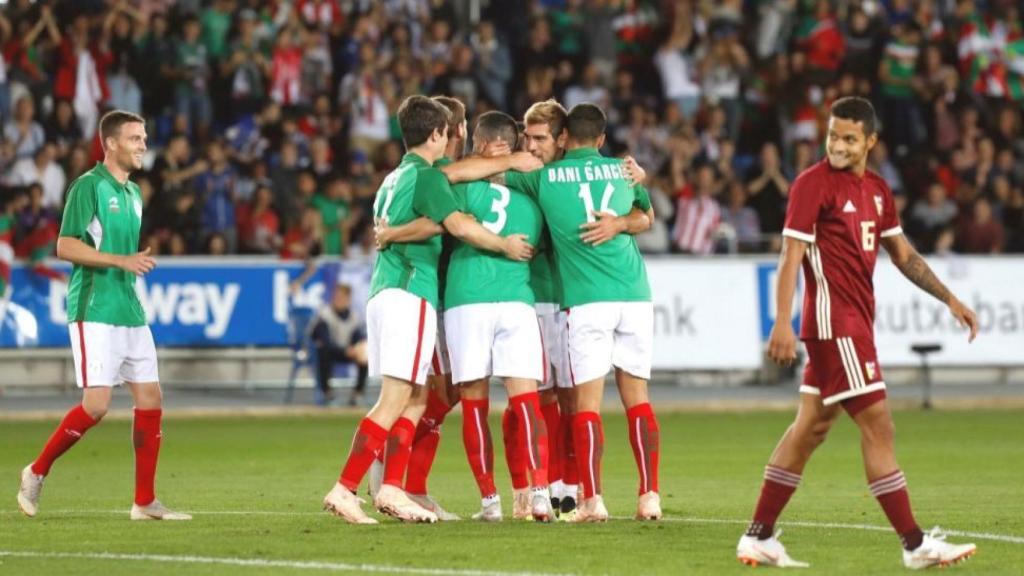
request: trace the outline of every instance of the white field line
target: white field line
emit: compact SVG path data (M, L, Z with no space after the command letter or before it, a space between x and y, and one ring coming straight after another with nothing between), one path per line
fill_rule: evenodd
M433 576L550 576L542 573L526 572L511 572L433 568L402 567L372 564L353 564L318 561L294 561L250 558L212 557L185 555L99 553L74 553L0 550L0 558L8 557L19 558L101 560L132 561L187 564L221 565L260 568L279 568L345 572L396 574L409 574Z
M323 512L290 511L234 510L202 511L189 509L187 512L199 517L206 516L325 516ZM886 532L891 532L892 528L888 526L862 524L804 521L780 521L780 526ZM1024 545L1024 536L979 532L942 529L946 534L951 536L1003 542ZM748 524L750 520L689 517L666 517L661 522L704 524L726 524L743 525ZM73 510L43 511L44 515L66 516L81 515L128 515L124 510L84 510ZM20 515L20 511L0 511L0 515ZM613 520L633 520L629 516L612 516Z

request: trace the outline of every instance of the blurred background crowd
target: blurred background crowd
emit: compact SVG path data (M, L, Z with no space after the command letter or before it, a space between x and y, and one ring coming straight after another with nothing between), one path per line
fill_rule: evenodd
M353 256L372 251L370 208L377 185L403 155L395 114L401 99L413 94L448 94L463 100L471 116L497 108L519 117L532 102L555 97L566 106L594 101L609 113L607 154L632 154L647 171L658 222L639 241L644 252L700 254L777 251L789 183L821 157L829 104L841 95L862 94L874 101L884 130L868 164L893 187L907 233L923 253L1024 252L1024 32L1020 2L1005 0L213 0L81 0L58 2L11 0L0 11L0 171L3 187L0 235L21 257L40 258L52 251L67 185L103 156L96 134L97 119L107 109L120 108L144 114L150 136L146 169L132 177L142 188L146 209L142 244L161 254L277 254L290 259L319 254Z

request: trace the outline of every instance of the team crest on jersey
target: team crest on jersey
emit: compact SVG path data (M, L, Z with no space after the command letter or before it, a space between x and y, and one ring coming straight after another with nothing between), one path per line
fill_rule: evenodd
M883 199L881 195L875 195L874 198L876 209L880 217L883 211Z
M120 209L119 203L117 197L110 197L108 204L108 208L111 213L119 213Z
M874 380L876 375L876 366L875 362L865 362L865 370L868 377L869 382Z

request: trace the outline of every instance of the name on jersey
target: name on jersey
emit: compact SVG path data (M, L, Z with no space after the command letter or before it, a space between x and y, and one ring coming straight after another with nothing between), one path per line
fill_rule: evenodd
M594 181L624 179L620 166L617 164L601 164L591 165L589 164L582 167L574 166L561 166L548 169L548 181L552 183L574 183Z

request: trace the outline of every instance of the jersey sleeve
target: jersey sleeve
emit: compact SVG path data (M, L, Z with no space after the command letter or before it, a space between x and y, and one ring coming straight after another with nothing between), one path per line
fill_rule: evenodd
M816 225L824 203L824 190L820 187L815 185L816 179L805 176L796 179L791 186L789 191L783 235L811 243L815 242L815 235Z
M518 190L534 198L539 198L540 180L541 169L530 172L509 171L505 173L505 181L507 186Z
M633 206L645 212L649 211L652 207L649 192L643 185L638 184L633 187L635 194L635 200L634 198Z
M881 184L883 191L883 202L881 218L879 226L880 230L880 237L884 238L899 235L903 233L893 194L888 185L882 179Z
M88 228L96 214L97 210L96 194L93 182L88 179L79 179L73 183L68 193L67 200L65 206L59 235L63 237L72 237L83 239Z
M418 174L415 186L412 207L417 214L429 218L439 224L452 213L460 211L450 185L442 173L436 170L423 170Z
M469 183L458 183L460 184L451 185L452 194L459 211L468 211L468 203Z

